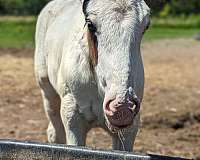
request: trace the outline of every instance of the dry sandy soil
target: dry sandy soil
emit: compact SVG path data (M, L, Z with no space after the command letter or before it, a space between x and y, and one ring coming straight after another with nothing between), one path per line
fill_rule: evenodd
M146 77L145 92L142 110L142 119L141 128L135 144L135 151L188 157L200 159L200 71L199 63L200 57L200 42L196 42L192 40L183 40L166 40L144 43L142 46L145 68ZM46 134L47 120L43 111L42 102L39 90L34 79L33 70L33 50L0 49L0 138L9 138L23 140L30 140L46 142ZM89 133L87 143L90 146L97 148L111 148L111 139L102 129L94 129Z

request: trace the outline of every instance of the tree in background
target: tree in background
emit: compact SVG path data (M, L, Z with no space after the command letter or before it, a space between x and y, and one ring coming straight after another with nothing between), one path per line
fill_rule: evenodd
M196 14L200 14L200 0L171 0L170 3L171 8L171 12L169 12L173 15L179 15L183 14L187 15Z
M168 2L170 1L168 0L145 0L148 5L151 9L153 15L158 15L162 10L167 3Z
M177 15L185 15L200 14L200 0L145 0L150 7L152 11L152 15L164 17L171 15L172 16ZM44 6L44 5L50 1L51 0L0 0L0 14L3 15L7 14L8 15L37 15Z
M150 7L152 11L153 16L154 15L163 17L171 15L172 16L187 15L185 16L196 14L200 14L200 0L146 0L147 3Z
M18 15L35 15L39 13L40 11L49 0L0 0L0 14Z

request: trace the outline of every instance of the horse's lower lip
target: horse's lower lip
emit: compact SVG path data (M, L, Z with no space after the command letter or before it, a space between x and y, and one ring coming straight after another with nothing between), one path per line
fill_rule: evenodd
M129 127L127 126L131 126L129 125L124 125L118 126L110 124L115 128L122 129Z
M130 109L126 107L127 108L123 107L119 107L121 108L118 108L116 112L111 116L107 115L105 115L110 123L114 126L119 127L117 128L122 128L123 126L127 126L131 124L132 124L134 118L133 113Z

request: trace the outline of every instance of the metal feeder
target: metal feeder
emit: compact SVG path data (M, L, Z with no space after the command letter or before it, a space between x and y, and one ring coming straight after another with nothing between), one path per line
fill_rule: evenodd
M52 144L46 144L30 142L24 142L9 140L0 140L0 160L187 160L187 159L175 157L171 157L156 155L142 155L125 152L116 151L112 151L96 150L83 147L78 147L62 145Z

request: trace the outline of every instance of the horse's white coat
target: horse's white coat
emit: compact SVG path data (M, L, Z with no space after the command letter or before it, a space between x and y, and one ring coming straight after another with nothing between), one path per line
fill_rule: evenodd
M65 143L67 138L67 144L76 145L85 145L85 140L87 132L94 127L99 126L107 130L113 138L113 149L123 150L122 145L117 135L109 131L105 124L106 119L103 110L103 104L105 98L112 97L120 97L122 100L130 86L138 97L142 102L144 83L144 76L142 59L140 53L140 45L143 32L149 20L149 9L143 0L90 0L87 11L91 20L97 27L97 32L99 60L94 72L91 69L89 62L89 56L86 35L86 28L84 28L85 20L82 10L82 2L79 0L53 0L42 11L38 19L36 33L35 68L35 72L37 80L40 86L44 102L44 107L50 122L47 133L49 142L58 143ZM139 122L139 113L135 119L132 126L124 132L125 139L124 142L126 150L132 150L133 142L137 133Z

